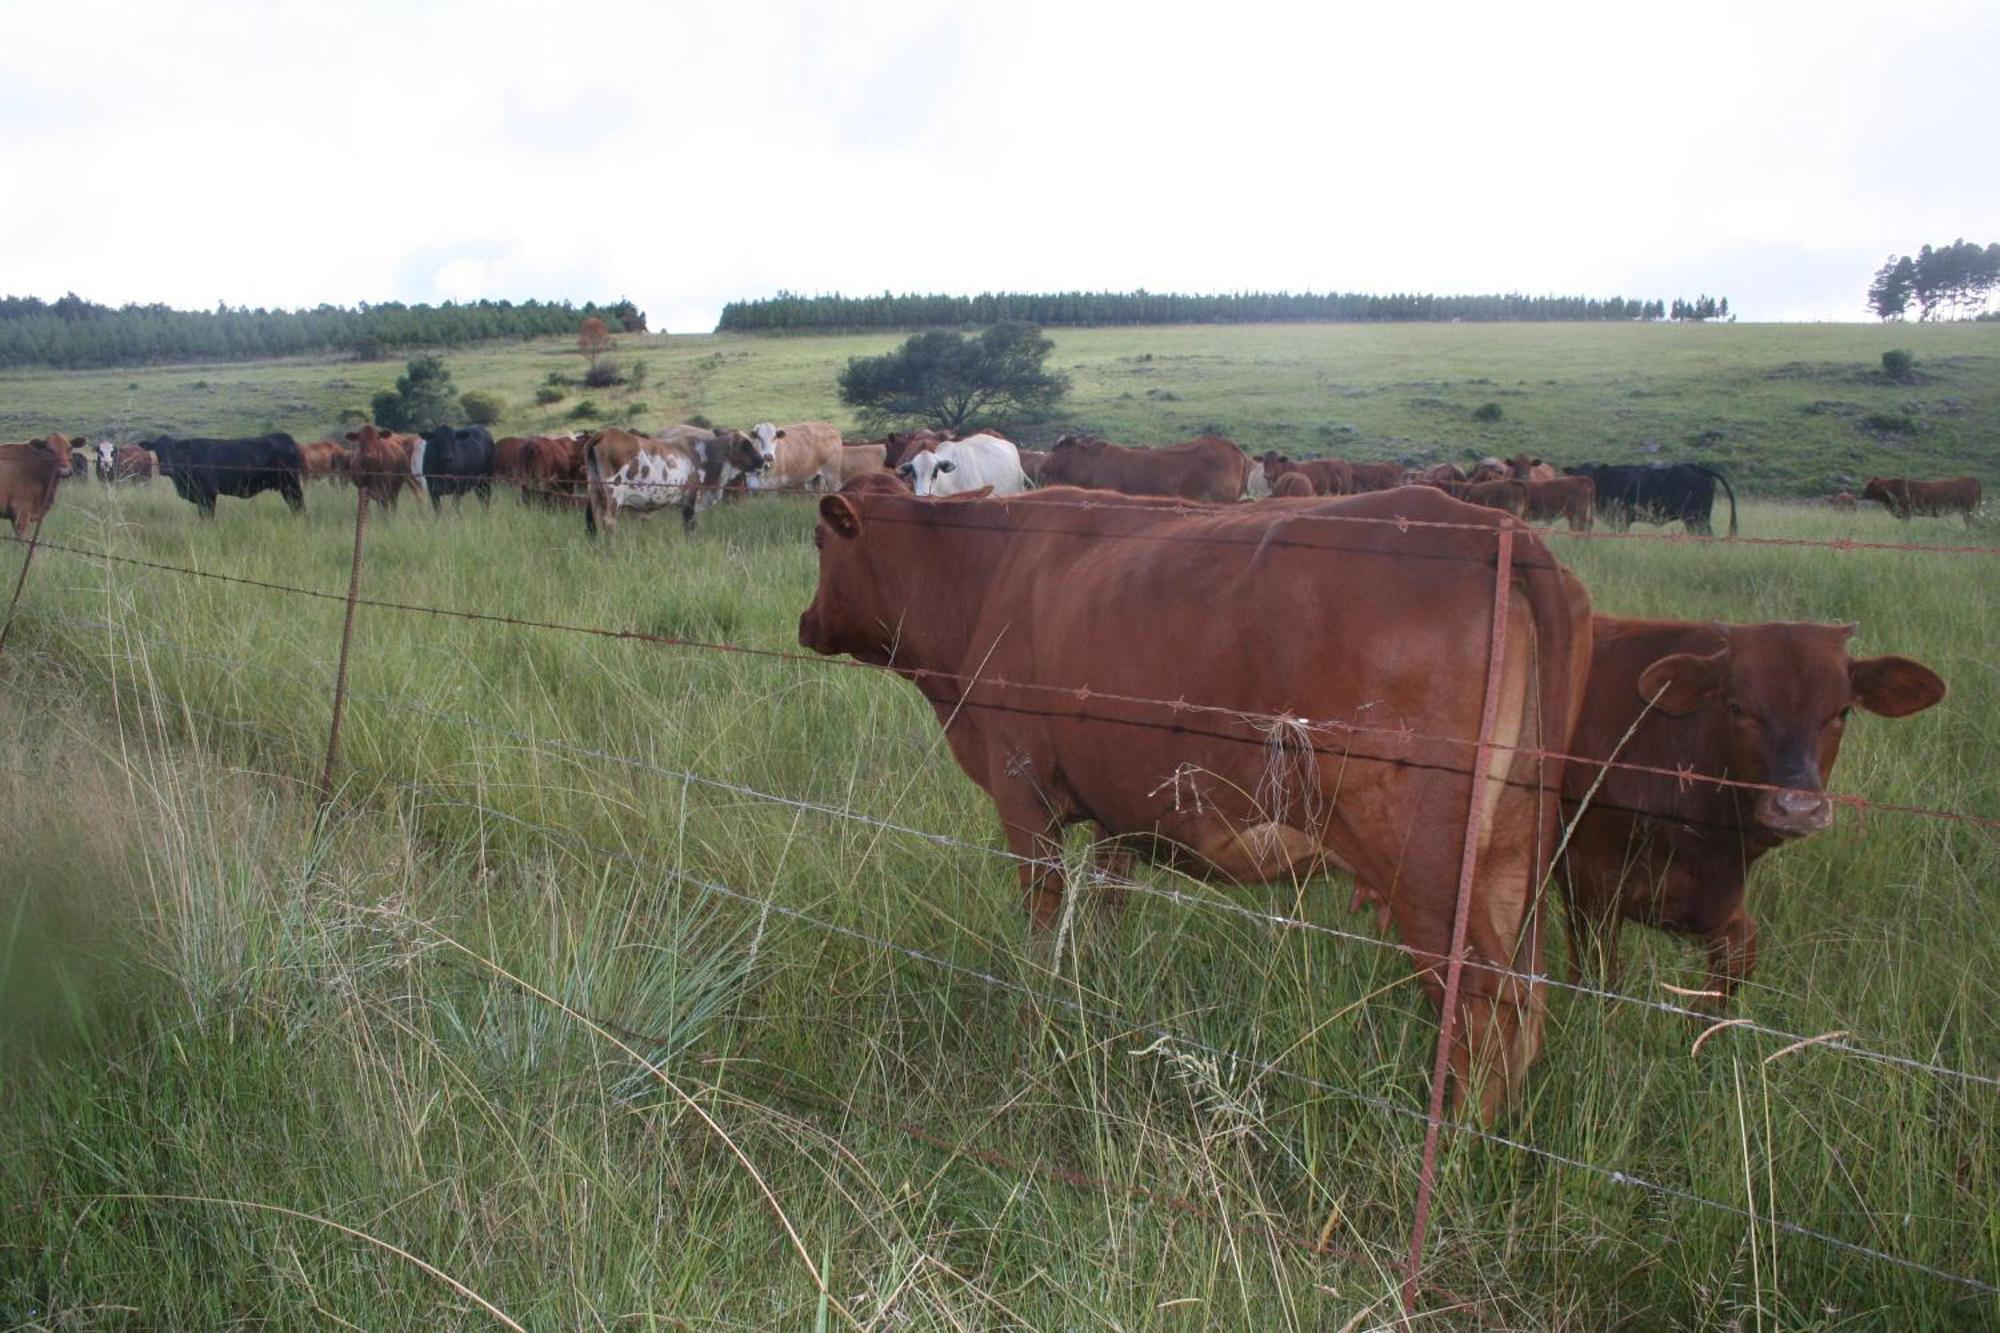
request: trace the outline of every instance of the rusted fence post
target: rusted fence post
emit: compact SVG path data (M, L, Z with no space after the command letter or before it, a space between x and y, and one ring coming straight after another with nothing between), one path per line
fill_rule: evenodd
M1436 1176L1436 1163L1452 1043L1454 1039L1472 886L1477 867L1479 840L1484 822L1482 793L1492 755L1506 645L1514 533L1512 525L1499 527L1492 623L1489 638L1489 658L1480 726L1474 760L1454 918L1450 939L1439 1035L1434 1063L1423 1158L1402 1298L1405 1311L1414 1314L1424 1246Z
M350 650L363 560L364 536L369 503L369 491L365 485L356 484L357 502L349 586L339 652L328 739L319 787L318 809L322 816L332 800L347 686Z
M27 542L22 563L4 623L0 623L0 653L4 653L4 648L14 620L15 614L38 543L43 520L46 515L46 509L43 515L37 518L34 528Z

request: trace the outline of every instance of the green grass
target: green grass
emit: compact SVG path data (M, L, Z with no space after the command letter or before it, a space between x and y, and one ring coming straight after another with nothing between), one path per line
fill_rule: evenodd
M1010 869L993 857L683 781L682 769L999 847L991 808L948 758L927 705L883 674L364 609L357 625L338 815L316 832L311 789L324 744L341 606L52 553L39 557L0 670L0 1016L0 1326L493 1326L488 1314L386 1244L437 1267L528 1327L1364 1328L1392 1320L1422 1126L1285 1077L1155 1049L1148 1023L1413 1112L1422 1106L1435 1018L1394 952L1140 896L1115 920L1091 911L1061 954L1026 936ZM1557 994L1543 1059L1507 1132L1546 1149L1991 1281L2000 1270L2000 1105L1990 1088L1807 1050L1764 1065L1779 1043L1724 1031L1689 1058L1695 1030L1672 1016ZM1489 1144L1447 1139L1423 1325L1459 1328L1976 1328L2000 1306L1921 1276ZM1879 813L1773 856L1752 877L1764 955L1740 1012L1764 1023L1985 1073L2000 1069L1993 935L2000 843L1978 829ZM1837 784L1877 798L2000 816L1993 625L2000 593L1986 558L1557 539L1603 610L1712 617L1860 619L1858 650L1907 652L1938 668L1953 694L1931 714L1854 726ZM670 521L626 524L610 549L583 541L578 520L500 501L437 520L413 508L370 523L364 590L375 596L789 649L815 576L808 505L785 499L716 511L690 540ZM66 491L44 535L148 559L340 591L351 544L351 491L314 488L301 521L267 495L201 525L162 482L143 492ZM1991 542L1990 529L1753 502L1747 534ZM1291 891L1182 889L1372 934L1336 882ZM1697 957L1669 940L1639 938L1626 987L1640 997L1699 982ZM804 413L806 339L751 345L763 376L791 365ZM1339 1245L1339 1262L1273 1241L1270 1224ZM1100 335L1162 348L1181 330ZM1191 1201L1204 1218L1137 1197L1133 1188ZM1353 331L1240 330L1247 340Z
M2000 486L2000 324L1930 325L1323 325L1055 330L1050 365L1072 376L1075 389L1054 420L1024 425L1023 438L1044 440L1066 425L1090 426L1116 441L1162 443L1217 429L1249 448L1358 457L1464 458L1526 450L1564 462L1695 461L1715 466L1753 494L1828 495L1849 478L1973 472ZM834 396L834 376L849 356L877 354L897 344L897 334L846 336L625 336L615 358L648 366L645 385L604 391L571 387L564 402L537 406L533 393L551 371L579 377L584 365L570 341L488 345L447 355L458 387L497 392L511 407L498 429L511 433L573 427L566 413L587 396L611 418L653 427L699 414L723 424L820 418L855 424ZM366 409L371 393L392 384L402 362L297 361L136 371L0 373L0 439L59 429L139 438L148 434L290 430L304 440L331 433L342 409ZM1894 385L1880 374L1881 353L1894 347L1915 353L1920 381ZM1484 403L1500 406L1497 422L1474 419Z

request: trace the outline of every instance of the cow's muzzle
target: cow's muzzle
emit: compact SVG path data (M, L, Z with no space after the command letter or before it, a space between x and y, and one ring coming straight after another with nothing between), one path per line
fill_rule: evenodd
M1832 825L1834 814L1833 800L1823 791L1788 790L1762 793L1756 803L1755 814L1758 824L1771 833L1782 838L1799 838L1822 831Z

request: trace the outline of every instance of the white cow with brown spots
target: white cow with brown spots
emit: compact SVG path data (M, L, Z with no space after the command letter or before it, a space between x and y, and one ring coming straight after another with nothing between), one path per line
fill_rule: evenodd
M684 526L691 529L700 481L700 460L694 445L684 439L659 440L614 428L587 435L583 445L589 504L586 509L586 529L593 534L614 532L619 511L630 509L644 515L667 507L680 507Z

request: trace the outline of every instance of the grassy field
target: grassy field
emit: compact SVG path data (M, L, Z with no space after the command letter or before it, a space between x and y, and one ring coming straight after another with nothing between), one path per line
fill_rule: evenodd
M1394 951L1230 914L1241 903L1373 935L1340 882L1223 892L1148 873L1205 905L1138 896L1118 918L1087 911L1061 949L1027 938L990 806L958 772L914 690L876 673L364 609L357 624L341 798L329 823L313 821L341 606L51 552L39 556L0 669L0 1071L0 1327L491 1327L504 1315L529 1328L1356 1329L1394 1325L1434 1018ZM2000 1278L2000 1104L1991 1085L1879 1064L1725 1029L1690 1056L1695 1027L1662 1013L1559 993L1527 1103L1503 1130L1526 1144L1747 1211L1747 1219L1478 1139L1448 1137L1421 1328L1977 1329L2000 1317L1996 1300L1785 1231L1780 1220L1989 1282ZM1186 434L1211 410L1249 443L1352 421L1365 453L1415 429L1417 380L1464 404L1510 385L1504 431L1527 431L1560 401L1603 409L1566 439L1684 430L1707 381L1728 380L1726 430L1835 428L1786 404L1823 392L1768 367L1872 363L1877 329L1149 330L1058 336L1093 422L1119 436ZM2000 1067L1993 922L2000 905L2000 841L1963 824L1845 812L1839 828L1763 862L1751 884L1763 955L1742 1015L1989 1076ZM1913 654L1947 677L1952 697L1927 715L1854 725L1836 785L1880 799L2000 816L1997 581L1988 557L1558 539L1603 610L1743 619L1859 619L1858 651ZM370 524L364 589L377 597L789 649L814 579L808 505L780 499L715 512L691 540L669 521L628 525L609 549L584 543L578 520L498 502L437 520L412 509ZM297 521L267 495L200 525L166 486L109 496L91 484L64 494L47 539L336 592L348 571L352 492L317 488ZM286 366L8 381L7 409L65 415L130 380L135 424L311 428L369 367ZM828 358L886 340L662 340L648 395L724 418L825 414ZM1982 421L1990 469L1997 344L1988 330L1897 330L1975 409L1918 438L1927 450ZM1746 534L1991 542L1992 529L1752 502ZM460 382L518 392L564 358L549 347L453 358ZM1624 988L1652 1000L1701 976L1689 950L1642 938ZM958 847L709 784L710 778L954 836ZM1457 414L1440 447L1502 448ZM1337 1246L1338 1260L1285 1244L1271 1229Z
M1089 426L1120 442L1162 443L1217 429L1249 448L1369 458L1455 459L1527 450L1566 462L1695 461L1714 466L1756 494L1828 495L1847 478L1973 472L2000 485L2000 324L1934 325L1326 325L1056 330L1051 365L1072 376L1075 389L1055 420L1020 425L1021 438L1042 441L1071 426ZM576 378L584 366L571 343L496 344L447 356L456 385L497 392L511 405L499 428L514 433L575 425L568 416L587 396L607 418L652 427L700 414L723 425L819 418L854 424L834 395L834 376L849 356L881 353L900 339L883 334L847 337L663 336L622 338L616 359L646 365L644 384L602 392L570 387L563 402L539 407L533 394L550 373ZM135 439L151 434L288 430L305 440L331 433L343 409L366 409L372 392L391 386L402 362L303 361L131 371L0 374L0 440L58 428ZM1916 354L1919 382L1897 385L1880 375L1881 352L1900 346ZM1476 422L1472 411L1489 401L1502 409L1498 422Z

